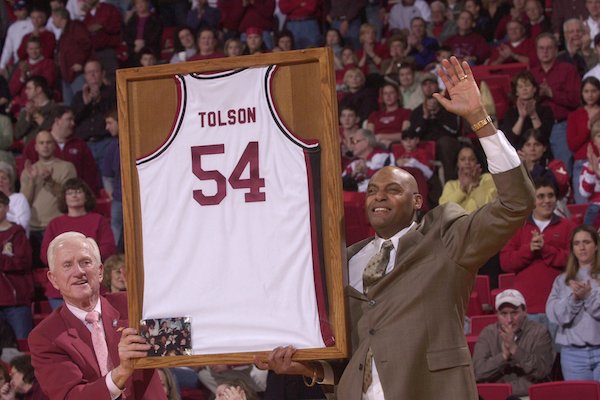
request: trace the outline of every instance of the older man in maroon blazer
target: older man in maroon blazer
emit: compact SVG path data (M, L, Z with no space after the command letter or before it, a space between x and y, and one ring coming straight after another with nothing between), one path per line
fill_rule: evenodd
M127 328L127 308L126 297L121 294L103 297L99 293L103 272L98 246L94 240L76 232L68 232L58 236L50 243L48 251L49 272L48 277L51 284L60 291L66 304L58 308L30 333L29 342L35 374L45 394L52 399L120 399L166 400L158 375L153 370L134 370L131 360L145 356L150 346L133 328Z

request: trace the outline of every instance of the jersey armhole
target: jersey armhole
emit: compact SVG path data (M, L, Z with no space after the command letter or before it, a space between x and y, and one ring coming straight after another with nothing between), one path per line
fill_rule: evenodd
M267 70L264 82L264 89L270 114L278 128L288 140L307 151L315 150L319 150L319 141L315 139L302 138L296 135L289 129L280 115L273 98L273 78L278 67L275 65L271 65Z
M172 143L177 135L182 123L183 117L185 115L185 111L187 96L187 90L184 77L180 75L175 75L173 78L175 81L177 92L177 104L176 113L173 119L169 133L161 145L147 154L141 157L136 159L136 165L139 166L156 158L162 154Z

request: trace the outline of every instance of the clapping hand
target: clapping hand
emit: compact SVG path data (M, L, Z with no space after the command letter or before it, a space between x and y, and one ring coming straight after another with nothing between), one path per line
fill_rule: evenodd
M572 281L569 281L569 286L572 290L575 297L579 300L585 300L589 295L591 291L591 285L590 281L583 282L579 282L574 280L570 280Z
M544 240L543 236L539 231L535 230L533 231L532 232L532 238L530 244L530 248L532 252L537 251L542 249L544 245Z
M499 334L501 341L502 353L505 360L507 360L515 353L517 346L515 340L515 334L514 330L512 326L508 324L501 324L499 330Z

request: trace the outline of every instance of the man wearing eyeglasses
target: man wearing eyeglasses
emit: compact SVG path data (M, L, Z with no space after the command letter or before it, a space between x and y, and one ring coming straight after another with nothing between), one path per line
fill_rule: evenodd
M365 192L369 181L369 180L374 173L385 166L390 165L394 165L394 158L392 154L378 147L377 141L375 135L371 131L364 129L359 129L350 139L352 146L352 152L355 159L346 167L342 174L344 190Z

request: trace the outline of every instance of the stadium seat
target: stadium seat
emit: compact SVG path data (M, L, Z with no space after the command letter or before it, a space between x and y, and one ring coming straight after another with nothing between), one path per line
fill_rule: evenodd
M497 317L495 313L490 315L475 315L471 317L471 335L478 336L483 329L487 326L491 324L495 324L497 321Z
M514 281L516 274L512 273L499 274L498 278L499 288L491 290L491 299L490 299L492 307L495 307L495 299L498 294L506 289L511 289L514 285Z
M514 280L516 275L515 273L504 273L499 275L498 279L499 285L499 289L503 290L513 288L514 284Z
M467 308L466 314L469 318L470 317L477 315L483 315L484 313L481 303L480 299L477 292L473 291L470 295L469 302Z
M373 231L368 222L365 211L365 193L359 192L344 192L344 214L346 238L346 244L350 245L373 235Z
M571 399L576 400L600 400L600 382L594 381L559 381L555 382L552 382L536 384L529 386L529 392L530 400L566 400Z
M477 385L477 390L480 396L485 400L505 400L508 396L512 395L512 385L504 383L481 383Z
M490 281L489 276L485 275L477 275L476 278L473 289L478 295L481 306L484 313L488 313L493 311L493 305L491 304L490 289Z
M477 341L478 336L476 335L468 335L470 336L466 336L467 344L471 355L475 354L474 353L474 349Z

